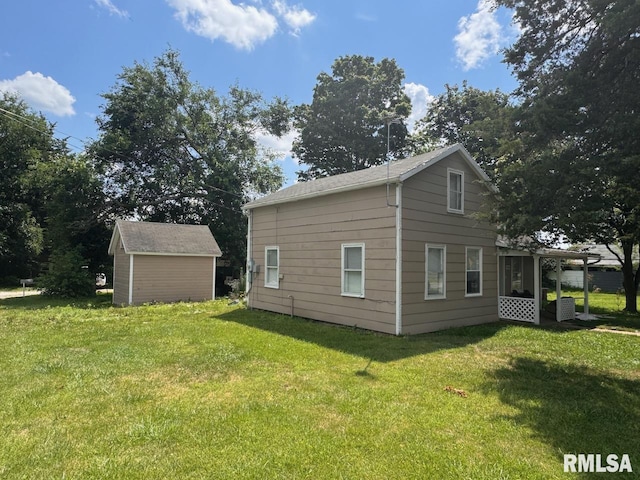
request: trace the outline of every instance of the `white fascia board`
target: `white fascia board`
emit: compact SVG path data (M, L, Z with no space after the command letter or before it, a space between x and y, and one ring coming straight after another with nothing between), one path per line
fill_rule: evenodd
M487 185L492 191L497 192L497 188L492 183L489 177L475 161L463 145L458 143L451 146L444 150L438 155L425 163L417 166L411 170L403 174L399 177L399 181L403 182L407 179L413 176L427 168L435 164L454 153L458 151L472 169Z
M115 224L114 229L109 245L108 250L108 254L113 255L115 255L116 248L118 239L120 238L120 234L119 229L116 222L116 226Z

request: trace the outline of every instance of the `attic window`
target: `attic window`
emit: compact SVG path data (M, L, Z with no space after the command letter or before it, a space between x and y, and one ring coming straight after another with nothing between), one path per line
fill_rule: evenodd
M464 213L464 172L462 171L452 169L448 169L447 172L448 175L447 180L448 208L448 212L455 213Z

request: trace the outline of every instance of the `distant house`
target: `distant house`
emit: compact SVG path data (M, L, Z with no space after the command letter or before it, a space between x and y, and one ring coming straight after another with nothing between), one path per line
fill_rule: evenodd
M575 251L587 253L593 256L599 257L599 259L590 263L588 267L589 277L589 284L595 289L605 292L617 292L623 290L623 274L621 270L621 263L619 259L623 259L624 255L621 248L617 245L609 245L584 244L582 245L575 245L570 248ZM581 262L569 261L563 266L561 277L562 284L576 288L583 288L583 273L584 267ZM638 265L639 259L638 252L634 250L632 260L634 265ZM555 278L554 274L551 278Z
M413 334L453 327L496 321L498 317L498 263L495 226L477 216L486 194L492 189L487 176L460 144L391 163L392 164L296 184L247 204L244 208L249 220L248 247L248 301L250 307L394 334Z
M197 301L215 299L215 283L216 261L221 255L220 248L207 226L128 221L117 220L109 246L109 252L114 258L113 287L113 303L129 305L151 302L171 302L183 300Z

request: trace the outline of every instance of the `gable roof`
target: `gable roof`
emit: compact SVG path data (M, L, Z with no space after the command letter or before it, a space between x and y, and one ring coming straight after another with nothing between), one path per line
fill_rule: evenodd
M204 225L188 225L163 223L117 220L109 246L109 254L113 255L120 237L126 254L170 255L218 257L222 255L221 251L208 226Z
M456 144L412 157L390 163L387 170L387 165L376 166L366 169L318 179L306 182L300 182L278 191L243 205L243 210L248 210L258 207L272 205L354 190L392 183L400 183L454 153L459 152L469 165L481 179L490 184L490 179L461 144Z

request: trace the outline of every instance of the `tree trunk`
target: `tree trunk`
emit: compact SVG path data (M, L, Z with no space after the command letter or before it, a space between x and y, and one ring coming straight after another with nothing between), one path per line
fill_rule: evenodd
M632 256L634 243L631 241L621 241L624 258L622 266L623 278L623 285L625 292L625 309L627 312L638 313L637 306L638 272L634 272Z

